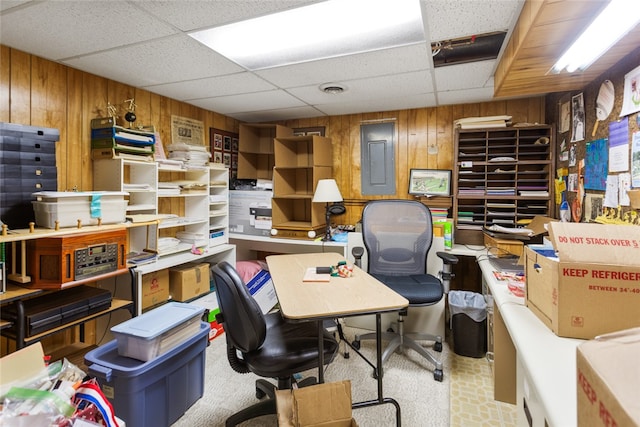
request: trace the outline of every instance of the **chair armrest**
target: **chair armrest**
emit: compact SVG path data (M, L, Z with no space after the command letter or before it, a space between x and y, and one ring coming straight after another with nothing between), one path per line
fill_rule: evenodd
M442 259L444 264L457 264L459 260L458 257L450 253L440 251L436 253L437 256Z
M355 262L354 262L357 267L361 268L362 266L362 257L364 253L364 248L359 246L357 246L352 248L352 255L354 256Z

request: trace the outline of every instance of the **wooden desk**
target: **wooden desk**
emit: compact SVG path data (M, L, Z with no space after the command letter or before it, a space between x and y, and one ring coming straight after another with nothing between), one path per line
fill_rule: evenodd
M401 310L408 306L408 300L390 289L358 267L354 266L353 276L349 278L331 277L330 282L303 282L302 278L308 267L335 265L345 258L336 253L318 253L312 254L273 255L266 258L273 283L278 299L282 316L293 321L304 321L330 319L367 314L376 314L376 350L377 360L376 367L378 388L377 399L353 403L354 408L390 403L396 407L396 425L401 426L400 407L394 399L384 397L382 385L383 376L381 326L381 313ZM324 381L323 367L324 363L323 346L323 323L319 322L318 340L319 344L319 383Z

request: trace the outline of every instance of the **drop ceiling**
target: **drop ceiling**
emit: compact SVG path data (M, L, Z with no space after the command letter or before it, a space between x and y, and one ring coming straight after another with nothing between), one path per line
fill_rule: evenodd
M525 0L421 0L426 39L424 43L254 71L249 71L202 45L186 34L191 31L220 25L318 2L311 0L212 0L68 1L62 0L40 1L3 0L0 4L0 42L4 45L78 69L248 122L268 122L280 120L489 101L494 99L496 69L521 71L520 52L526 52L529 62L532 51L521 43L529 31L513 31ZM513 33L518 35L518 45L509 50L509 68L500 63L505 45L497 58L434 68L430 43L507 30L507 41ZM500 72L500 96L514 97L544 93L544 86L531 91L533 85L508 79L508 74ZM584 25L585 17L581 13L579 20L568 20L561 40L552 41L555 51L546 55L553 58L569 36L575 34L577 25ZM600 6L602 1L584 0L537 0L531 3L571 4L573 10L582 11L575 3L586 3ZM346 91L338 95L323 93L318 87L327 83L338 83L346 87ZM563 24L552 20L546 13L547 25ZM530 81L541 73L537 71L525 77ZM518 92L517 85L527 86L527 91ZM527 19L529 30L536 19ZM533 15L528 5L524 10Z

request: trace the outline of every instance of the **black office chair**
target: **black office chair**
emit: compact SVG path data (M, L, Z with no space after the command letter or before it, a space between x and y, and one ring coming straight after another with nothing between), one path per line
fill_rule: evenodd
M256 379L256 397L261 401L230 416L226 421L226 426L230 427L259 416L276 413L275 390L280 389L290 389L295 380L294 374L318 367L318 326L316 322L287 323L278 312L263 315L261 309L250 293L235 269L228 262L221 262L211 268L215 283L220 312L215 318L224 327L227 345L227 358L232 368L239 373L253 373L261 377L277 379L277 386L264 379ZM332 335L326 332L324 339L324 363L331 363L338 348L338 344ZM317 379L309 377L297 383L302 386L315 384Z
M427 255L432 245L433 235L432 218L429 209L419 201L403 200L378 200L367 203L362 213L362 237L368 256L367 272L389 287L409 300L409 307L429 306L437 303L445 296L442 280L426 272ZM443 380L442 364L417 341L421 340L434 341L433 350L442 352L442 337L430 334L405 333L403 328L404 318L407 314L407 308L399 313L396 330L390 329L382 334L383 339L389 341L382 358L383 364L394 351L401 353L406 347L414 350L435 365L434 378L437 382ZM437 252L437 256L441 258L445 265L443 278L452 278L450 265L458 262L457 257L445 252ZM358 349L362 339L375 339L374 332L362 335L356 335L352 344ZM362 248L353 248L357 266L363 253Z

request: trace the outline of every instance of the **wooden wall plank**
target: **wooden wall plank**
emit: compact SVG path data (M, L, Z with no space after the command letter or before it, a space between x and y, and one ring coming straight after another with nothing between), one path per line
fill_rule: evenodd
M10 98L11 72L10 66L11 62L10 57L11 53L8 47L0 45L0 121L5 122L10 122Z
M31 56L20 51L11 49L10 70L10 76L11 86L9 91L10 101L10 107L9 122L30 125L32 124L31 119Z

